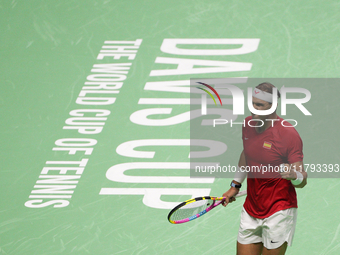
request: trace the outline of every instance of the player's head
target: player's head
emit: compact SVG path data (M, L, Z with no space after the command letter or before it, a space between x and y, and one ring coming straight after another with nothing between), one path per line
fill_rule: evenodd
M255 93L252 98L253 102L253 107L257 110L267 110L271 108L272 106L272 102L271 102L273 91L274 85L268 82L264 82L256 86ZM269 116L261 115L257 115L253 113L252 114L252 118L255 119L260 119L264 120ZM280 93L277 89L277 97L280 98ZM256 92L259 90L262 92L258 94ZM275 109L274 114L276 114L276 110Z

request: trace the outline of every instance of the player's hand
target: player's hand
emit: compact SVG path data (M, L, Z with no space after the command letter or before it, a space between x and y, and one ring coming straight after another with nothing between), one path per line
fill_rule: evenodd
M292 165L286 164L284 164L284 166L283 170L281 170L280 174L283 179L291 180L295 180L297 178L296 169L294 169L293 170Z
M229 204L227 203L231 203L236 200L234 196L239 193L239 189L232 187L226 192L225 192L222 196L226 198L224 202L221 204L225 207Z

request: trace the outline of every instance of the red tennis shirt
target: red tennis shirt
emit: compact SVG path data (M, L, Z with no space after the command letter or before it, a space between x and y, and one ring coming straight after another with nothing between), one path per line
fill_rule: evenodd
M250 116L245 119L245 127L242 128L242 135L244 151L246 159L248 176L247 181L247 196L244 205L244 207L248 214L256 218L266 218L278 211L294 207L297 208L297 201L295 188L290 181L281 178L279 171L279 165L283 163L287 163L291 164L303 160L303 154L302 150L303 146L300 136L293 126L279 117L276 118L280 121L271 122L271 126L262 133L257 133L254 126L258 124L255 121L247 122L253 118Z

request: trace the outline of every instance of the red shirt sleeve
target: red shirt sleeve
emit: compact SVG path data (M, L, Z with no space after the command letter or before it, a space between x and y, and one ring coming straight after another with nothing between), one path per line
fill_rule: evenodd
M286 132L284 142L285 140L286 146L286 153L289 165L296 162L303 161L303 145L301 137L295 129L296 128L286 128Z

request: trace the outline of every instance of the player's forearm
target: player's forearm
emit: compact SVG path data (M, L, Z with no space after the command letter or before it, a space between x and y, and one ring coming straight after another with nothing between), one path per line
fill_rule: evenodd
M242 171L241 167L242 168L246 167L246 160L245 156L244 151L242 151L238 164L238 170L235 174L233 181L237 184L242 184L242 183L245 179L247 176L247 175L246 171Z
M240 156L239 163L238 161L238 166L240 167L244 166L242 167L246 167L247 163L246 165L246 158L244 152L243 150Z

